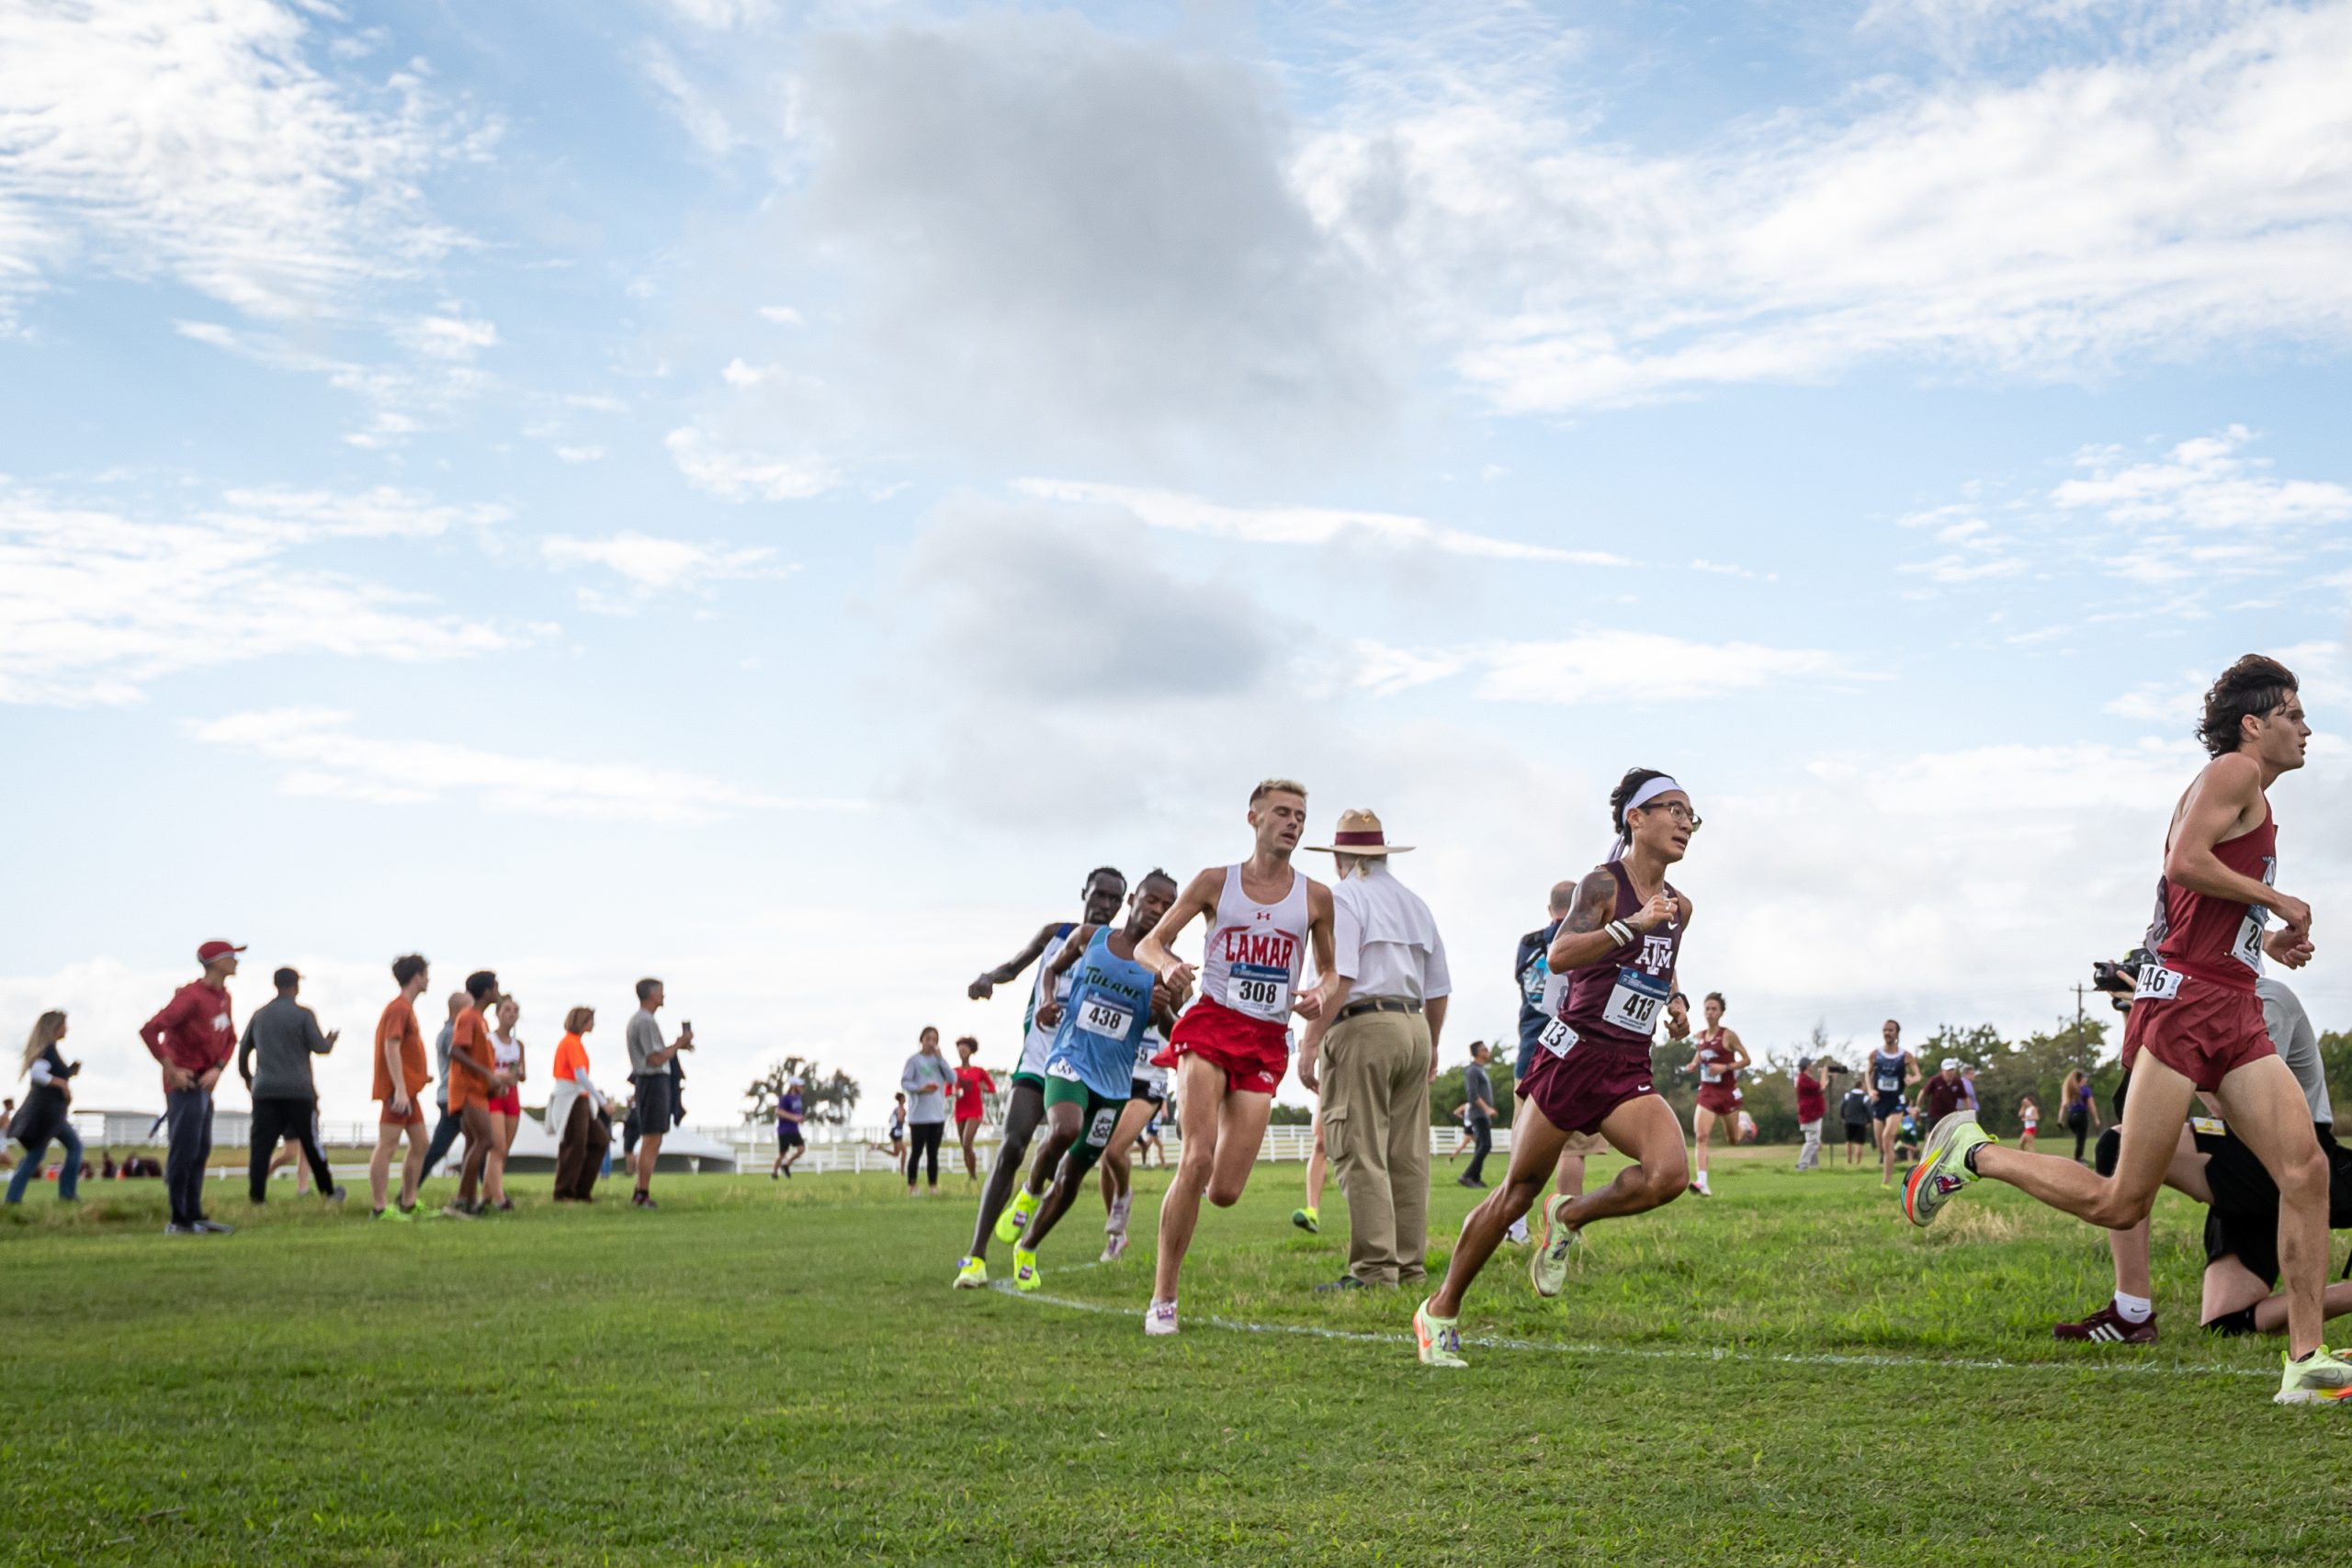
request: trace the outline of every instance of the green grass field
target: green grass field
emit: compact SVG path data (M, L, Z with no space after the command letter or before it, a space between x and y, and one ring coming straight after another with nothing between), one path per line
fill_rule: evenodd
M2273 1407L2277 1341L2211 1341L2195 1329L2198 1251L2190 1206L2168 1194L2157 1218L2160 1345L2060 1352L2047 1325L2105 1298L2101 1238L2003 1190L1973 1191L1924 1235L1905 1225L1872 1175L1788 1173L1785 1149L1717 1157L1717 1196L1594 1231L1592 1255L1559 1302L1537 1302L1510 1247L1470 1298L1464 1330L1494 1338L1465 1373L1425 1371L1412 1359L1405 1296L1314 1293L1342 1268L1346 1211L1333 1187L1320 1238L1291 1228L1301 1169L1261 1165L1240 1207L1205 1213L1174 1341L1141 1337L1160 1172L1142 1174L1133 1250L1098 1268L1100 1208L1080 1210L1046 1248L1045 1300L946 1289L971 1211L959 1176L938 1200L910 1201L888 1178L662 1179L660 1213L556 1211L533 1195L511 1216L396 1228L295 1202L280 1182L266 1212L231 1239L164 1238L160 1184L93 1189L78 1213L41 1194L0 1217L0 1273L12 1311L0 1351L17 1405L0 1450L0 1558L11 1562L1939 1562L2301 1563L2351 1559L2352 1412ZM1436 1268L1470 1199L1438 1164ZM237 1187L220 1186L215 1213L248 1222Z

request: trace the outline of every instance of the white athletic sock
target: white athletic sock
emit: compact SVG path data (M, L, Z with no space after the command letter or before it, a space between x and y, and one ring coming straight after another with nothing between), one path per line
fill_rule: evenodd
M2147 1321L2153 1314L2153 1304L2150 1299L2126 1294L2119 1291L2114 1293L2113 1303L2118 1315L2128 1323L2136 1324Z

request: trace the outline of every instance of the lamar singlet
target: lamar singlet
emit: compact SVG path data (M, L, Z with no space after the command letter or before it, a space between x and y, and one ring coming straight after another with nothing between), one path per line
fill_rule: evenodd
M2125 1032L2121 1062L2128 1073L2143 1049L2202 1090L2210 1093L2234 1068L2275 1053L2254 986L2265 964L2262 943L2269 912L2262 907L2198 893L2159 877L2155 908L2144 946L2158 961L2143 964ZM2232 872L2275 886L2277 828L2266 800L2264 819L2255 830L2212 846L2215 857Z
M1743 1096L1737 1086L1737 1071L1732 1065L1736 1059L1731 1049L1723 1043L1723 1034L1719 1030L1711 1039L1702 1035L1697 1050L1700 1065L1700 1083L1696 1099L1697 1105L1718 1116L1730 1116L1738 1111Z
M1038 1028L1035 1014L1044 998L1044 984L1052 960L1077 927L1073 922L1056 925L1054 934L1040 955L1031 998L1023 1020L1024 1033L1023 1049L1012 1081L1017 1086L1024 1082L1041 1090L1044 1087L1046 1064L1053 1045L1056 1031ZM1055 984L1054 998L1067 1004L1073 983L1074 968L1065 971Z
M1678 901L1677 917L1657 931L1634 933L1633 941L1605 955L1599 963L1551 977L1555 1015L1544 1029L1523 1092L1555 1127L1572 1134L1595 1132L1609 1114L1627 1100L1654 1094L1650 1051L1655 1032L1671 992L1682 927L1678 895L1669 883L1663 890ZM1617 883L1612 918L1623 920L1639 913L1644 906L1622 861L1604 866Z
M1308 877L1293 867L1291 888L1278 903L1260 906L1243 892L1240 865L1227 866L1204 951L1201 998L1179 1021L1157 1065L1172 1066L1184 1055L1198 1055L1222 1069L1232 1091L1272 1095L1288 1066L1288 1020L1303 961L1309 925Z

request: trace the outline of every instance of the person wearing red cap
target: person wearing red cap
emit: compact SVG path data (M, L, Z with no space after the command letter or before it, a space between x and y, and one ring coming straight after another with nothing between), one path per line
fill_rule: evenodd
M168 1146L165 1177L171 1212L166 1235L231 1235L234 1227L209 1220L202 1212L203 1183L211 1146L212 1094L221 1072L235 1055L238 1042L225 982L236 973L242 946L214 940L200 945L196 955L204 971L199 978L179 988L163 1009L141 1027L140 1036L161 1065L165 1096Z

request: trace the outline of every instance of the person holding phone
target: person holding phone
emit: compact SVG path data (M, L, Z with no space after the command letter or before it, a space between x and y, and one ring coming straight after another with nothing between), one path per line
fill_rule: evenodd
M692 1022L684 1022L675 1042L665 1044L655 1015L667 999L662 980L650 977L636 983L639 1010L627 1025L625 1038L636 1095L636 1116L639 1129L632 1205L640 1208L657 1207L649 1190L663 1138L671 1129L675 1113L671 1066L680 1053L694 1049Z

